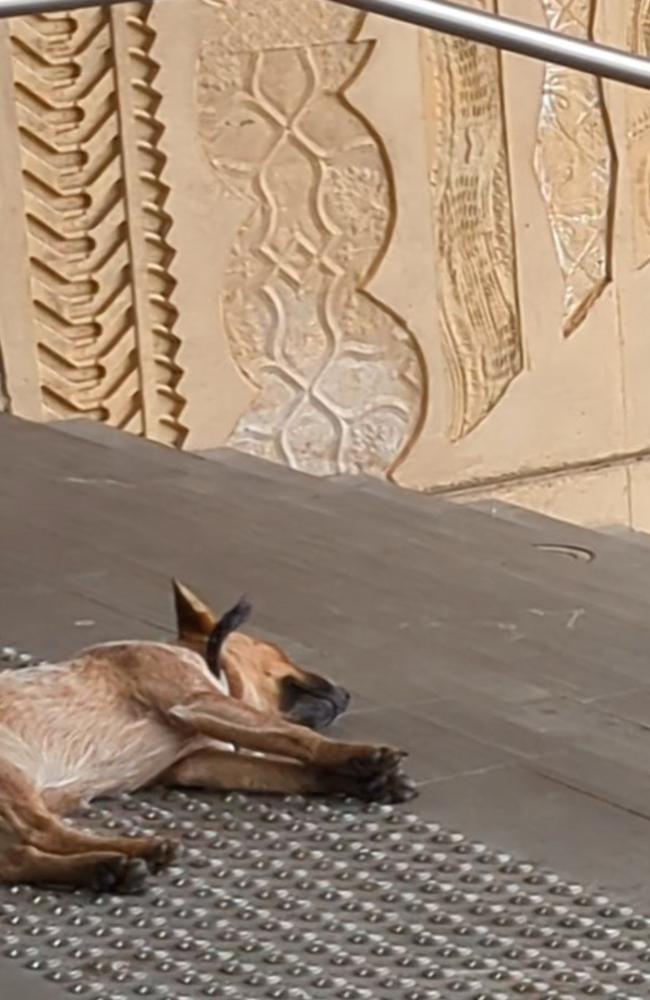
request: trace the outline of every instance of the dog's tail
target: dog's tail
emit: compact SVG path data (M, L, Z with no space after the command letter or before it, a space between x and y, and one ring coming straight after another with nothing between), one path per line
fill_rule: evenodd
M223 615L212 630L208 638L205 656L209 669L218 678L221 672L220 659L221 650L224 642L228 636L246 622L252 612L252 606L246 597L241 597L237 604Z

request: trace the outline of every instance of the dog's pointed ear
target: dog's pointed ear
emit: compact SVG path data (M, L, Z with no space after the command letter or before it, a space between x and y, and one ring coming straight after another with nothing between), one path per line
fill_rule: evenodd
M185 585L174 579L172 582L176 615L178 636L182 640L188 640L206 638L212 631L217 623L217 619L207 606Z
M219 660L223 644L230 634L247 621L252 612L252 604L243 596L237 604L223 615L213 629L208 639L205 656L209 668L216 677L220 677L220 664Z

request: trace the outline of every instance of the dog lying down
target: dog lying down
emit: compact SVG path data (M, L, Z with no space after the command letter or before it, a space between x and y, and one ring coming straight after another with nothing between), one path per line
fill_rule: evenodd
M126 641L105 643L83 651L69 661L0 673L0 882L24 882L125 893L142 891L148 875L173 861L176 846L168 840L94 835L72 827L58 818L97 798L135 791L153 785L253 792L353 796L363 800L390 803L406 801L416 794L412 783L401 770L403 753L390 747L330 740L317 733L345 710L350 698L345 690L296 666L279 648L236 631L251 611L244 600L217 621L211 611L183 585L174 582L178 644Z

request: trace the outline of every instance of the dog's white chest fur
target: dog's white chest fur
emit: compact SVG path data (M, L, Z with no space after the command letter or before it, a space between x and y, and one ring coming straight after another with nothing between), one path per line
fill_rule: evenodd
M178 731L165 723L157 714L120 697L110 687L89 693L78 681L74 663L32 667L15 673L0 673L0 757L28 776L39 791L67 794L82 801L119 792L128 792L147 784L192 750L215 743L204 738L189 741ZM227 680L213 678L201 657L189 651L159 644L161 648L175 651L181 664L198 671L223 694L229 695Z

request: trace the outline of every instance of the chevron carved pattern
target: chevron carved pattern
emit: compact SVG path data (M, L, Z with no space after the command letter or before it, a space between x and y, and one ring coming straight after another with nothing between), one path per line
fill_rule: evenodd
M176 362L178 343L173 331L176 315L172 300L174 282L168 270L173 253L165 237L170 224L164 208L168 192L162 180L165 162L157 146L162 129L155 116L160 99L154 87L158 67L150 54L154 36L147 24L149 6L135 3L115 10L97 9L13 19L11 25L14 83L20 137L34 317L44 411L52 419L83 415L173 445L181 445L186 432L181 420L184 401L178 389L182 373Z

